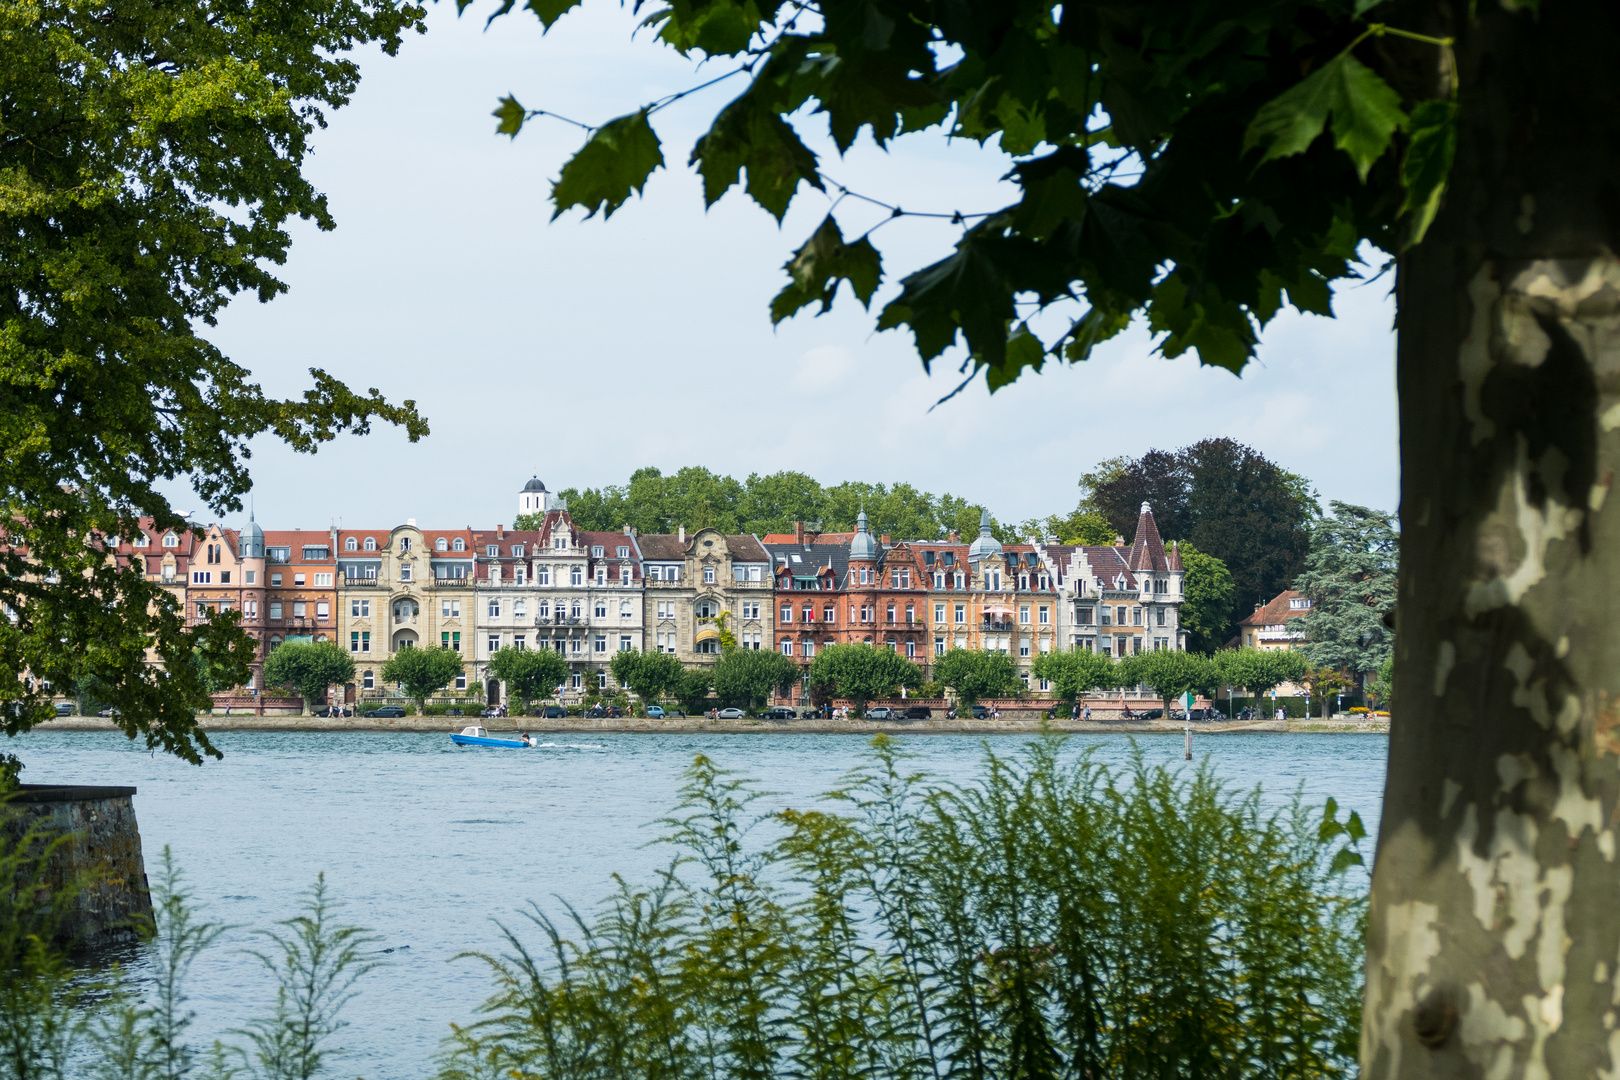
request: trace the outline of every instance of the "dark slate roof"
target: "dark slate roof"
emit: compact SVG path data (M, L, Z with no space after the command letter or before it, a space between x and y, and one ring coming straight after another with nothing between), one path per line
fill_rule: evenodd
M644 559L656 561L680 561L684 559L686 542L682 541L674 534L643 534L636 538Z
M774 577L785 565L794 576L805 576L813 574L823 567L832 565L838 589L845 589L848 585L848 544L813 544L807 545L791 542L783 544L765 544L762 550L768 551ZM792 561L795 555L799 557L799 562Z
M1145 502L1141 506L1138 524L1128 560L1131 570L1148 571L1167 571L1169 567L1163 543L1149 504Z

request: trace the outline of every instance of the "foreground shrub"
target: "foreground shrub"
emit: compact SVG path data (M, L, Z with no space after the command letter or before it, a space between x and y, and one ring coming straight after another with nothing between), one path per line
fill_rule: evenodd
M1297 797L1279 813L1263 813L1258 793L1231 794L1206 766L1188 776L1135 761L1119 772L1044 740L1013 759L987 752L981 779L960 787L907 772L902 754L880 737L870 764L828 796L839 809L756 814L759 788L700 756L691 767L679 809L666 823L674 861L659 879L641 888L623 883L594 917L530 915L540 947L506 929L507 954L486 957L498 987L479 1023L453 1032L442 1080L479 1078L871 1078L1336 1077L1355 1071L1364 897L1343 872L1359 862L1360 819L1307 811Z

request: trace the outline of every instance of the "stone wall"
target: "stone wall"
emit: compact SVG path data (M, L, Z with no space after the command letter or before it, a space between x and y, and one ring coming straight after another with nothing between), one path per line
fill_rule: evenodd
M56 889L77 879L88 881L63 927L63 938L77 945L92 948L132 938L134 919L151 916L152 910L139 832L132 803L135 787L52 786L23 784L9 802L19 816L4 826L15 838L32 827L50 836L67 836L47 865L45 886Z

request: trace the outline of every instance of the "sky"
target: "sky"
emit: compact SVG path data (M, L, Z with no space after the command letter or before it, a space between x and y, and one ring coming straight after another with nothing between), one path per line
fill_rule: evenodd
M422 409L432 433L414 446L393 428L337 440L310 457L263 438L252 445L255 514L266 527L394 526L410 518L441 528L509 523L523 482L537 474L552 491L624 482L637 467L701 465L736 476L798 469L829 485L848 480L903 483L985 504L1004 522L1069 512L1077 502L1076 479L1100 460L1229 435L1313 481L1322 498L1395 509L1398 480L1390 278L1338 290L1335 320L1285 311L1264 332L1257 360L1240 379L1188 356L1166 361L1140 326L1106 344L1085 364L1052 366L990 396L981 379L947 403L935 405L960 379L949 353L926 375L905 332L874 332L875 315L904 274L947 255L960 228L940 219L898 218L872 234L890 273L869 314L845 292L831 313L770 325L768 303L785 281L781 266L828 212L830 199L804 187L781 226L737 189L705 211L699 181L684 161L713 114L743 87L739 78L693 95L655 114L666 162L645 190L606 221L573 211L552 222L548 186L584 134L556 120L532 119L515 141L495 134L491 112L502 95L593 124L725 72L721 63L699 67L636 30L630 10L597 0L543 33L533 16L517 12L484 27L488 0L458 19L453 3L429 4L428 33L410 38L395 58L364 52L360 90L317 136L305 172L328 197L336 231L295 223L282 297L236 299L208 336L274 395L301 394L313 367ZM879 149L866 136L840 160L817 117L797 122L830 177L860 193L913 210L983 212L1013 201L1006 154L921 132ZM880 222L886 213L846 201L837 212L846 236ZM175 506L208 517L199 500L176 491Z

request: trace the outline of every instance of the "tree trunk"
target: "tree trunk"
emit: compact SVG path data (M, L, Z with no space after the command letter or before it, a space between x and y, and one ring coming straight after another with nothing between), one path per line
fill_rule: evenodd
M1606 502L1620 456L1620 120L1620 17L1612 0L1543 0L1538 12L1505 10L1505 0L1474 4L1408 5L1386 15L1392 25L1455 35L1462 118L1450 191L1428 240L1400 259L1398 375L1402 440L1402 555L1396 664L1404 694L1392 727L1388 778L1373 885L1362 1043L1363 1075L1385 1077L1585 1077L1620 1070L1620 872L1614 831L1620 812L1620 501Z

